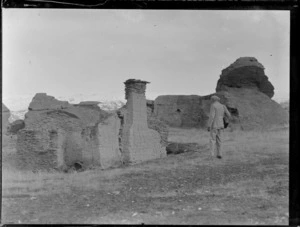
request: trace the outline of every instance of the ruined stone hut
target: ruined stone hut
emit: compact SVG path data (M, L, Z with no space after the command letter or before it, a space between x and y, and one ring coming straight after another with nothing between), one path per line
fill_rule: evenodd
M25 127L17 132L17 151L20 168L35 170L67 169L75 165L79 165L83 168L87 168L90 166L101 166L103 169L111 167L119 166L123 163L136 163L166 156L166 151L167 127L160 121L153 116L147 107L147 102L145 96L146 85L148 82L133 79L125 81L125 89L127 102L125 106L115 113L108 113L100 109L97 102L83 102L73 105L67 102L57 100L53 97L43 93L36 94L29 106L29 110L24 117Z

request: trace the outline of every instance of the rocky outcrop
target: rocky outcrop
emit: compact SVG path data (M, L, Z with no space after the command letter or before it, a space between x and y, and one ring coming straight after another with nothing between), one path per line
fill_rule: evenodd
M223 70L217 85L216 93L205 96L189 95L166 95L157 97L154 102L154 114L161 120L165 122L171 127L192 128L206 128L209 117L210 105L211 104L210 97L215 94L221 98L221 103L225 104L231 113L232 117L230 124L231 129L241 128L239 129L249 130L257 128L265 128L274 125L283 125L288 123L288 113L277 103L271 99L274 93L274 88L267 78L264 74L264 67L254 58L245 57L239 59L228 67Z
M221 97L221 102L225 104L231 113L233 117L231 121L231 127L244 129L245 130L251 130L256 129L267 128L271 127L275 125L283 125L288 124L288 112L282 108L279 104L260 91L252 89L246 89L232 88L228 91L222 91L217 94Z
M1 114L2 122L2 126L1 130L3 131L1 131L4 135L7 131L7 129L9 122L8 120L10 116L10 111L2 102L2 110Z
M274 89L273 85L269 82L268 78L265 74L263 65L257 61L257 59L253 57L242 57L238 59L228 67L222 70L222 74L220 75L220 79L218 80L216 90L217 92L224 91L228 91L228 88L247 88L256 89L265 94L269 97L272 98L274 94Z

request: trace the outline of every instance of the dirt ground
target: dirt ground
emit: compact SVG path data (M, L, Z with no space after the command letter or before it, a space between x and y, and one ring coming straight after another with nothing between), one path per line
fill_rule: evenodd
M200 130L187 130L171 129L169 140L179 142L198 142L201 146L201 150L175 155L170 155L164 159L150 161L132 166L105 170L95 169L82 172L62 173L37 173L18 171L15 165L15 138L10 139L4 138L2 156L2 224L78 224L82 223L95 224L195 224L253 224L284 225L288 224L288 182L289 133L287 128L267 131L245 132L234 132L226 131L224 137L224 152L221 160L212 157L208 149L208 133Z

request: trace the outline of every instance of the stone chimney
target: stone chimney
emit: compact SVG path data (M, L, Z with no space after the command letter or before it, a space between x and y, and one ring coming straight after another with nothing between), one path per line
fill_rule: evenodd
M134 79L130 79L125 82L125 97L127 100L126 107L127 111L124 120L124 124L123 128L122 137L123 157L125 162L135 163L147 160L159 158L166 156L166 151L164 147L160 144L160 134L156 131L148 128L147 117L147 112L145 92L146 88L147 81L136 80Z

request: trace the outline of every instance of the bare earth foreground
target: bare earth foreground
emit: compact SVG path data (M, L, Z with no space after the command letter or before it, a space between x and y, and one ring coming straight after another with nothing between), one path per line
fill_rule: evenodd
M132 224L256 224L288 224L288 181L289 133L287 128L267 131L245 132L241 131L225 132L224 158L220 160L211 157L208 148L208 133L200 130L193 130L171 129L169 140L175 142L198 142L201 146L201 150L175 155L170 155L165 158L127 167L106 170L94 169L83 172L61 173L34 173L17 170L15 163L15 138L3 140L2 161L2 224L19 223L41 224L68 223L84 223L99 224L103 223Z

